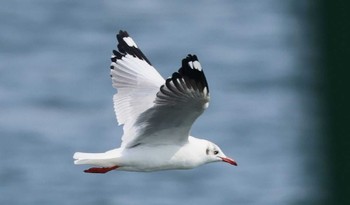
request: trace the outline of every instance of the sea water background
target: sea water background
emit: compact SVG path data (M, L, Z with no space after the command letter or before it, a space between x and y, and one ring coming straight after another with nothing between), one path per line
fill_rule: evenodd
M80 1L6 0L1 2L0 17L0 204L85 204L260 204L272 205L291 204L310 204L319 202L325 194L318 179L322 176L322 153L319 142L321 129L319 97L315 91L318 83L315 77L318 71L316 63L317 53L314 42L315 32L313 18L315 7L310 1L274 0L173 1L148 0L144 1ZM211 91L211 103L209 108L194 125L192 135L212 140L222 147L226 154L235 158L239 166L233 167L223 163L209 164L193 170L156 172L151 173L113 172L103 175L86 174L81 171L86 167L73 165L72 155L76 151L101 152L119 146L122 127L117 127L112 105L112 97L114 93L109 76L110 52L116 45L115 35L121 28L128 31L161 74L166 77L179 68L181 59L189 53L197 54L205 71Z

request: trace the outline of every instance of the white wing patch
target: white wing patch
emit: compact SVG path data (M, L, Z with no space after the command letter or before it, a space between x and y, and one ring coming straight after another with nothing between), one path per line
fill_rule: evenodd
M133 47L134 46L136 48L138 48L136 44L131 37L124 37L123 39L127 44L129 47Z
M149 62L148 60L138 48L132 39L127 33L121 31L117 37L119 42L118 47L119 51L113 51L111 67L112 86L119 91L113 96L114 108L117 120L119 125L124 125L123 129L124 133L122 138L123 144L127 144L135 138L138 134L139 128L134 126L135 122L140 114L153 106L156 94L159 90L159 88L165 81ZM132 48L128 46L132 44Z
M194 61L193 64L194 68L200 71L202 70L201 64L197 61Z
M159 86L163 84L165 80L161 77L159 73L144 61L137 58L135 58L130 55L126 55L126 56L116 62L111 64L114 69L111 69L112 83L114 88L118 89L118 93L114 97L114 105L118 122L120 124L125 124L129 119L133 119L137 118L137 115L143 112L152 106L155 98L155 94L158 92Z

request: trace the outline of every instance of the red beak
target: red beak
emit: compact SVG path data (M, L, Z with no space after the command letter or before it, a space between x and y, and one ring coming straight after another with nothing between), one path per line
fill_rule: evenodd
M223 159L221 160L232 165L237 166L236 160L235 162L233 159L222 157L219 158Z

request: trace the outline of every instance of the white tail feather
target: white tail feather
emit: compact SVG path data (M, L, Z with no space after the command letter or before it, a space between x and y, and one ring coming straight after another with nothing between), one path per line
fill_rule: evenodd
M111 166L115 166L117 161L118 161L118 157L114 156L113 157L108 153L88 153L76 152L73 156L74 160L75 158L74 164L86 164L105 167Z

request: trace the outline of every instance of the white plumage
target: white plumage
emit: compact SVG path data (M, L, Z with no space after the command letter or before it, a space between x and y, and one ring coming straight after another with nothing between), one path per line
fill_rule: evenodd
M200 63L195 55L189 55L183 59L181 68L165 81L141 51L127 32L121 31L117 36L118 42L118 51L113 50L111 69L112 85L118 92L113 97L115 110L118 123L123 126L122 145L118 148L102 153L84 153L78 152L74 154L75 164L88 164L98 166L84 171L92 173L105 173L114 169L130 171L153 171L171 169L189 169L209 162L222 161L237 165L235 161L226 157L218 146L209 141L189 136L192 124L197 118L209 106L209 88Z

